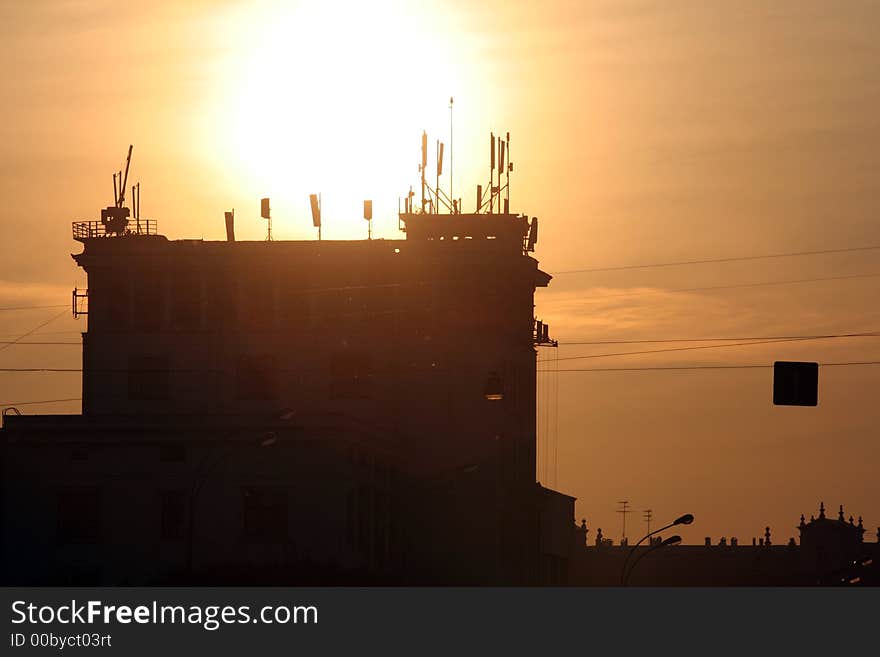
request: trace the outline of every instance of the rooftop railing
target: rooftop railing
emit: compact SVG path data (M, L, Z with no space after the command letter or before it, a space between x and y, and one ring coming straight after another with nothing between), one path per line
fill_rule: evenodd
M133 235L158 235L156 219L135 219L129 221L123 233L108 232L104 223L100 221L78 221L72 223L72 235L75 240L81 241L87 239L105 237L113 237Z

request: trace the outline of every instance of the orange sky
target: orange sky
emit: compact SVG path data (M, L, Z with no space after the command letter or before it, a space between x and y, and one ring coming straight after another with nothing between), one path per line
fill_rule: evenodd
M597 267L880 244L877 204L880 132L880 6L870 2L545 2L513 7L504 2L397 2L353 3L307 2L156 2L140 10L118 2L72 1L0 4L0 135L4 156L0 162L0 307L66 304L72 287L86 282L67 254L79 250L69 233L71 220L93 217L111 198L111 174L134 142L133 179L142 181L142 209L170 237L223 238L222 210L236 207L240 238L261 238L257 199L272 196L277 238L311 239L307 193L323 192L326 238L361 237L360 199L374 198L376 235L397 238L396 201L415 180L419 132L448 139L448 96L455 96L455 189L469 210L475 183L485 182L487 131L512 133L512 209L543 218L537 256L548 273ZM770 370L707 370L678 372L560 373L558 377L558 469L538 467L542 480L578 497L578 515L617 539L620 529L616 500L631 500L630 527L641 528L641 509L652 508L657 521L690 511L698 521L684 532L686 542L732 535L746 542L770 525L778 542L794 535L799 514L816 512L819 500L864 517L872 533L880 522L877 437L880 366L823 368L818 409L776 408L770 404ZM670 345L565 346L565 342L727 336L826 334L880 330L880 276L795 284L681 291L685 289L880 273L880 250L867 252L667 268L556 275L549 289L537 292L537 311L561 342L559 357L659 348ZM880 337L558 362L559 368L735 363L766 364L776 359L839 361L880 360ZM79 397L78 375L0 374L0 402ZM3 366L78 366L77 348L46 345L2 349ZM21 334L64 310L0 311L0 340ZM41 340L75 341L84 324L64 315L41 329ZM22 407L34 412L73 412L75 403ZM543 377L539 392L544 410L557 407Z

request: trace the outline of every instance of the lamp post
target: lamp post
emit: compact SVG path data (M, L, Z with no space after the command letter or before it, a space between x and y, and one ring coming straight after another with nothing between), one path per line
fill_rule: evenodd
M626 567L638 546L651 536L677 525L689 525L693 523L694 517L692 514L688 513L677 518L671 523L647 534L640 539L629 551L624 562L621 572L621 584L625 586Z
M629 578L637 565L640 561L643 558L648 554L658 549L671 545L675 545L680 543L682 539L680 535L674 535L654 545L653 545L644 552L634 561L632 566L626 575L623 580L622 585L626 586Z
M193 571L195 510L198 497L211 472L234 451L236 444L232 443L218 454L211 452L204 457L197 470L197 475L192 484L189 496L188 523L186 569L187 576L191 577ZM251 445L258 448L265 448L274 445L277 441L277 435L274 431L270 431L256 439L245 441L244 445Z

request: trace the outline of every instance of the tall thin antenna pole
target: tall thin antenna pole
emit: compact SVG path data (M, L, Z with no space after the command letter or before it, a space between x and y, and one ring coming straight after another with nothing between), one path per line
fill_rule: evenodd
M511 169L510 160L510 133L506 132L506 161L505 165L506 185L505 213L509 213L510 189L510 167Z
M450 96L449 104L450 120L450 150L449 157L450 161L449 166L450 187L449 198L453 200L453 126L453 97Z
M436 142L436 181L435 192L436 208L435 213L440 215L440 195L439 197L440 190L439 183L440 171L442 166L440 158L441 158L441 144L439 138Z
M426 184L427 149L427 135L424 130L421 140L421 158L420 163L421 185L421 210L422 214L425 214L426 208L426 198L425 194Z
M138 220L137 209L136 186L137 185L133 185L131 189L131 193L132 213L137 223L137 233L140 234L140 225Z
M625 541L626 539L626 515L633 511L629 508L629 500L624 500L617 503L622 507L616 511L622 515L622 540Z
M648 509L643 511L643 518L647 525L647 534L651 534L651 530L652 510Z

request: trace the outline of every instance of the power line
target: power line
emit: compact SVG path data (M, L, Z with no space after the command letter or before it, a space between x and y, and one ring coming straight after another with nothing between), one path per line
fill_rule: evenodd
M538 369L537 372L600 372L604 371L613 372L643 371L684 370L721 369L741 369L772 368L774 364L733 364L729 365L697 365L597 368ZM0 373L83 373L83 368L53 368L45 367L19 368L0 368ZM167 369L135 369L138 373L151 372L186 373L222 373L230 370L221 368L196 368L186 369L171 368ZM879 365L880 361L853 361L851 362L837 362L819 363L823 367L846 366ZM91 368L89 372L112 373L128 373L134 370L119 368L114 369L106 368ZM281 368L272 371L281 373L290 372L303 372L303 368ZM383 376L383 373L373 372L370 377ZM387 376L393 376L390 372ZM431 371L426 368L425 372Z
M57 304L53 305L45 305L29 306L7 307L0 307L0 311L16 311L27 310L42 309L65 308L69 307L69 304Z
M560 372L627 372L650 371L673 371L706 370L747 369L763 369L774 368L773 364L734 364L730 365L696 365L674 366L639 367L605 368L574 368L554 370ZM820 363L820 367L851 366L867 366L880 365L880 361L859 361L855 362L840 362Z
M772 341L805 340L844 338L880 337L880 333L851 333L849 334L806 335L756 336L722 337L686 338L672 338L629 340L583 341L559 341L558 346L578 346L671 343L713 342L732 341L750 341L767 340ZM72 346L81 347L83 342L57 341L33 341L23 342L11 340L0 340L0 345L6 344L20 346L28 345L39 346ZM50 331L41 334L51 334Z
M18 343L25 338L52 322L59 318L67 312L67 310L63 310L62 312L41 323L18 337L12 341L8 342L2 346L0 346L0 352Z
M866 274L859 274L787 280L723 285L690 287L691 288L653 288L657 291L669 293L720 290L786 285L830 281L871 278L880 277L880 273L868 273ZM582 297L585 301L592 299L599 300L610 298L633 296L642 296L650 293L646 291L633 291L610 294Z
M725 337L679 338L624 340L589 341L559 341L559 346L596 345L635 344L670 343L711 342L760 340L784 340L846 338L873 337L880 337L880 333L868 332L864 333L828 334L806 335L753 336Z
M49 335L75 335L73 334L81 335L84 331L74 330L68 330L64 331L42 331L36 332L32 335L38 335L42 336ZM0 336L5 338L10 337L15 337L17 334L2 334Z
M692 260L673 261L656 263L636 264L607 267L599 267L558 271L555 275L582 273L601 272L653 268L732 262L791 257L819 255L876 250L880 249L880 245L871 246L791 252L761 255L739 256Z
M65 399L60 399L46 400L34 401L12 402L0 402L0 407L19 406L31 405L46 404L68 402L77 401L81 401L81 398L69 398Z
M706 345L634 351L574 356L560 358L557 360L574 360L607 357L675 352L697 350L725 348L791 342L806 341L826 338L787 338L785 339L776 339L733 343L714 345Z
M21 342L15 341L0 341L0 345L17 345L15 346L34 345L45 346L52 345L57 346L61 345L70 346L82 346L82 342L58 342L46 341L42 342L36 341Z

